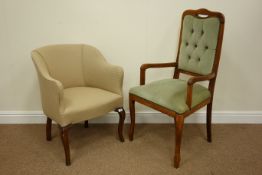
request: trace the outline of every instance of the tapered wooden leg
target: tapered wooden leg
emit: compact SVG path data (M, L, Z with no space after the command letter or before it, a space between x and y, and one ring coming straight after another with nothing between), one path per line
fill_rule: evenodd
M207 105L207 115L206 122L207 136L207 140L208 142L212 142L212 127L211 123L212 119L212 103L211 103Z
M174 164L175 168L178 168L180 163L180 150L182 137L182 133L184 124L184 117L179 115L175 117L175 149Z
M47 117L46 130L46 139L47 141L51 141L51 135L52 121L51 119Z
M87 128L88 128L89 124L88 126L88 121L87 119L84 123L84 127Z
M121 142L124 142L123 131L124 122L125 118L125 112L124 108L120 107L122 108L118 108L114 111L118 112L119 116L118 132L119 138Z
M135 122L135 101L133 101L129 96L129 103L130 117L131 121L129 131L129 140L132 141L133 139L134 132Z
M70 127L70 125L65 127L60 127L59 125L60 130L60 134L63 145L64 146L65 156L66 161L65 161L67 166L71 165L70 156L70 150L68 136L68 131Z

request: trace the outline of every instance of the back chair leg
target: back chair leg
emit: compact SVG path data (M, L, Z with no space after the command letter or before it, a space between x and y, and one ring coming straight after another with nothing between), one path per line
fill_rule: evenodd
M123 131L124 122L125 118L125 111L123 107L119 108L118 108L114 111L118 112L119 116L118 132L119 138L121 142L124 142Z
M46 130L46 139L47 141L51 141L51 135L52 121L51 119L47 117Z
M130 118L131 120L129 132L129 140L132 141L133 139L134 134L135 120L135 101L133 101L133 100L129 98L129 102Z
M207 136L207 140L208 142L212 142L212 127L211 123L212 119L212 103L209 103L207 106L207 115L206 122Z
M66 161L65 161L67 166L71 165L70 156L70 150L68 136L68 131L70 127L70 125L69 125L65 127L63 127L59 126L61 139L63 144L65 153L65 157Z
M88 128L89 124L88 125L88 121L87 119L84 123L84 127L87 128Z
M184 124L184 118L185 117L177 115L179 116L175 116L175 149L174 164L175 168L178 168L180 163L180 150L182 137L182 133Z

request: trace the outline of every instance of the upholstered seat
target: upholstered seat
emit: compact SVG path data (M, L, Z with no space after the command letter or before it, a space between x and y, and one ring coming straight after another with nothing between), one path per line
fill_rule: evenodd
M64 146L66 158L66 165L70 165L70 152L68 140L68 131L71 125L72 124L84 121L85 123L85 127L88 127L88 120L94 118L102 116L111 111L115 111L118 112L120 118L118 128L119 139L124 142L123 134L122 134L125 116L125 112L123 108L123 98L122 91L123 77L124 73L121 67L109 64L100 52L99 50L92 46L81 44L61 44L59 45L51 45L39 48L32 51L32 58L37 71L40 87L42 106L44 114L47 116L46 135L47 140L51 140L51 130L52 120L56 122L60 128L62 141Z
M64 97L62 103L64 105L64 109L63 116L65 121L64 122L68 124L71 123L76 123L80 121L87 120L97 117L114 110L117 107L121 107L123 104L123 100L122 96L102 89L89 87L75 87L73 88L68 88L64 90Z
M178 79L163 79L165 80L161 80L146 84L146 85L134 87L130 89L129 93L140 97L146 100L150 101L159 105L166 108L176 112L176 113L181 114L189 110L189 108L187 104L186 105L187 85L187 81ZM192 107L194 107L205 100L210 97L210 93L208 89L198 84L193 85Z

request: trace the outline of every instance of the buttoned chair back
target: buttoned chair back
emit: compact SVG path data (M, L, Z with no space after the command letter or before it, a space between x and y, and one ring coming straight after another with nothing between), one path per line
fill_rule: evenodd
M211 73L213 69L215 61L218 43L220 27L220 18L216 17L210 17L206 19L201 18L196 15L189 14L185 13L183 17L182 31L178 60L178 67L179 69L202 75L206 75Z

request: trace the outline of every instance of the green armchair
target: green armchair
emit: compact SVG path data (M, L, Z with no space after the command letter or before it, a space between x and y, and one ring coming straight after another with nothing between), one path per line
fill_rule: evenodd
M186 10L183 14L181 27L178 52L176 62L167 63L143 64L140 68L140 86L135 87L130 89L129 94L129 102L131 122L129 133L129 138L132 142L133 139L135 123L135 102L137 102L157 110L174 118L175 124L175 147L174 166L178 169L180 162L180 150L184 120L188 116L198 110L207 105L207 138L208 142L211 142L211 126L212 104L215 84L220 57L224 27L224 15L218 12L212 12L205 9L201 9L197 10ZM165 67L174 67L175 69L173 78L155 81L145 85L145 73L148 68L162 68ZM192 76L188 81L179 78L180 72ZM209 81L208 88L197 83L201 81Z

